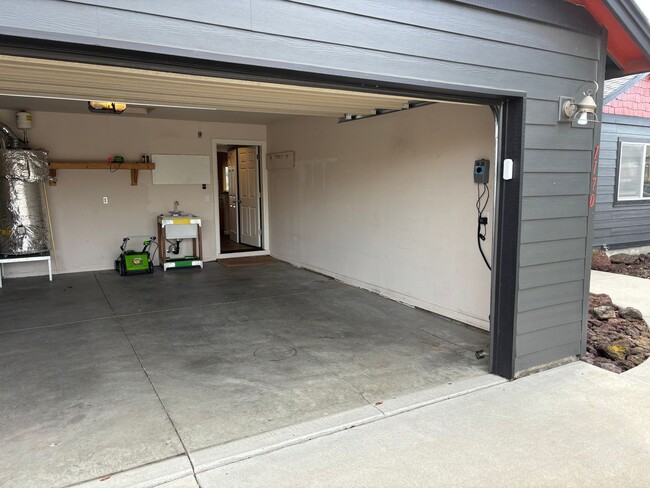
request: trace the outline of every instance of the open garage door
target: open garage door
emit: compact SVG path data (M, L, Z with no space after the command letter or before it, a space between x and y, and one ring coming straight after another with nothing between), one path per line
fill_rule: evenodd
M9 125L16 109L32 111L34 125L28 134L32 146L48 149L51 161L87 161L122 156L129 162L150 155L185 155L184 162L209 157L212 179L187 183L182 175L158 186L145 170L136 179L118 171L60 170L56 187L46 187L60 270L53 283L27 280L14 297L23 309L11 313L31 317L4 330L7 334L35 330L5 342L7 365L17 364L16 379L26 374L16 355L39 357L42 370L63 371L60 382L80 383L92 362L95 384L103 385L115 395L107 402L124 408L138 400L129 423L111 422L138 437L138 423L159 434L150 439L166 448L134 463L139 466L176 456L179 443L194 460L193 468L208 469L224 444L278 435L283 442L324 417L333 425L352 411L352 424L364 421L368 408L382 416L381 404L413 394L421 395L442 385L485 376L490 368L490 332L496 334L491 320L493 247L497 177L494 116L488 105L436 103L436 98L360 92L4 56L0 58L0 120ZM124 234L154 234L158 214L178 209L184 226L198 225L190 219L201 217L206 260L215 261L226 233L274 261L209 263L203 271L187 269L123 278L110 269ZM79 432L86 432L103 410L95 406L94 390L81 388L79 404L87 405L88 424L80 421ZM88 100L113 100L128 105L123 114L90 114ZM48 383L10 384L30 398L61 387L56 378ZM182 227L178 239L160 243L159 253L184 255L183 236L195 228ZM260 238L237 210L243 203L262 215ZM249 164L259 151L259 165L243 178L236 159L246 147ZM236 192L229 224L224 223L233 203L230 193L242 178L255 191ZM65 410L67 400L54 391L50 411ZM15 420L17 436L37 411ZM477 181L475 167L481 160L486 179ZM118 379L128 376L129 391L122 391ZM267 153L278 156L271 165Z
M210 110L316 116L371 115L378 111L401 110L418 101L411 98L359 92L257 82L250 81L116 67L7 56L0 56L0 65L3 71L0 81L0 94L70 100L117 100L129 104L150 107L188 107Z

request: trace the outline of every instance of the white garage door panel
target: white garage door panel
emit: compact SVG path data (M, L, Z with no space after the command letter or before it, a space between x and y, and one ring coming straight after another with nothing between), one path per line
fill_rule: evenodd
M344 114L369 115L377 109L399 110L409 102L423 100L396 96L268 83L117 67L1 55L0 60L0 94L80 100L110 100L143 105L164 105L222 110L305 115L340 116Z

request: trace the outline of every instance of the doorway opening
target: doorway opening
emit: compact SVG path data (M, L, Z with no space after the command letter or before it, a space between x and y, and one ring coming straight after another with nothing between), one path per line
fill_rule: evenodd
M225 255L258 253L264 250L264 235L262 191L262 168L260 162L263 149L260 144L234 142L225 144L215 140L215 164L216 212L218 216L217 235L217 250L219 256Z

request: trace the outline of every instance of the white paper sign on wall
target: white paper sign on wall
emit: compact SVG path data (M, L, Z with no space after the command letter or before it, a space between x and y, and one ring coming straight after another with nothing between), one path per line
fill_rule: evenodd
M267 170L286 169L291 169L295 167L295 151L286 151L282 152L271 153L267 154Z
M152 161L156 166L152 172L153 184L211 184L211 177L210 156L204 155L181 155L159 154L152 154Z

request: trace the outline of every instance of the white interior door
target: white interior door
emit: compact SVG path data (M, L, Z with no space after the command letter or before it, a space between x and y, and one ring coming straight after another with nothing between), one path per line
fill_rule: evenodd
M237 153L239 184L239 194L240 234L241 242L250 246L261 247L260 205L259 192L258 153L257 147L245 147L237 149Z
M228 200L229 226L229 235L231 240L239 243L239 234L238 203L239 197L238 190L237 167L237 149L228 151L228 168L229 196Z

